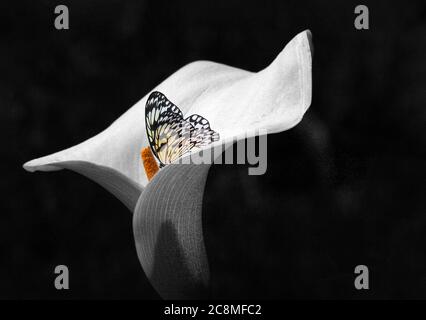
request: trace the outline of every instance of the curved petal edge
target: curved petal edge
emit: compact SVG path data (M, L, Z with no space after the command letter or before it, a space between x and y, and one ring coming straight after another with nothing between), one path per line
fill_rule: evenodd
M202 222L202 202L205 184L210 165L180 164L172 164L161 170L153 179L142 194L136 206L133 218L133 227L137 252L141 264L147 276L158 293L165 299L198 299L207 297L209 277L209 268L203 239Z

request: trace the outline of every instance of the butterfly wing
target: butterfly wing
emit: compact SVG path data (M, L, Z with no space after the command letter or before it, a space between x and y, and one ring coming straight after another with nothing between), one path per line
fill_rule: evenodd
M151 149L156 157L159 161L161 166L171 163L190 152L192 148L205 146L215 141L219 140L219 134L210 129L210 124L206 119L198 115L193 115L185 119L180 109L166 98L161 92L153 92L149 97L146 104L145 118L147 134Z
M160 116L158 123L157 140L157 144L159 147L157 150L157 157L163 164L167 164L171 163L190 151L195 145L195 141L191 137L194 128L178 114L170 112L166 112Z
M174 115L169 122L183 120L183 115L179 108L171 102L161 93L157 91L153 91L147 99L145 110L145 121L148 140L152 151L163 166L166 163L164 158L162 159L158 156L161 149L161 142L159 138L161 132L163 136L169 132L170 127L167 126L168 121L167 120L170 115Z
M189 122L194 128L193 132L193 136L196 141L197 147L205 146L219 140L219 134L211 129L209 121L203 117L197 114L193 114L185 119L185 121Z

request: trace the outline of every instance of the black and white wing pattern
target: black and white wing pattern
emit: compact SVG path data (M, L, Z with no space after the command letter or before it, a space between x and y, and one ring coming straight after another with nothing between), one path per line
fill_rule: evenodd
M161 92L153 91L148 98L145 109L145 120L148 139L152 151L160 163L160 167L173 162L191 151L192 148L197 148L202 147L219 140L219 134L211 129L208 120L201 116L196 114L184 118L180 109L170 101Z

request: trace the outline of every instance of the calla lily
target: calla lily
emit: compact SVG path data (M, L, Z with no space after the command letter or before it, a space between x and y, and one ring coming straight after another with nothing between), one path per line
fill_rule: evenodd
M202 200L209 164L174 164L165 166L149 182L140 157L140 151L149 145L144 122L148 94L104 131L92 138L68 149L24 163L24 168L29 171L49 171L69 169L84 175L100 184L117 197L133 214L133 226L138 257L145 272L156 290L166 299L200 298L206 295L209 279L209 268L203 240L201 224ZM220 143L231 141L235 137L244 137L246 132L261 129L271 133L283 131L292 128L301 120L311 101L311 36L309 31L304 31L291 40L271 64L261 71L255 73L213 62L197 61L183 67L153 89L163 93L180 108L184 115L199 114L208 119L212 128L220 134L220 140L209 148L213 148Z

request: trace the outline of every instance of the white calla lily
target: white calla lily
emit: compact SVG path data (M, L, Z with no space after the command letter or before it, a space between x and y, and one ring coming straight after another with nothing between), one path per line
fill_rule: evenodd
M145 271L156 289L164 298L195 298L208 285L208 267L201 229L201 202L209 165L172 165L163 167L149 183L140 158L140 150L149 145L145 127L145 107L148 94L107 128L96 136L74 147L25 163L24 168L29 171L52 171L66 168L84 175L100 184L120 199L134 214L134 229L138 256ZM311 36L309 31L304 31L291 40L268 67L255 73L213 62L201 61L194 62L178 70L154 89L163 93L180 108L184 115L199 114L209 120L212 129L220 134L220 140L209 147L224 143L258 129L273 133L290 129L301 120L311 101Z

